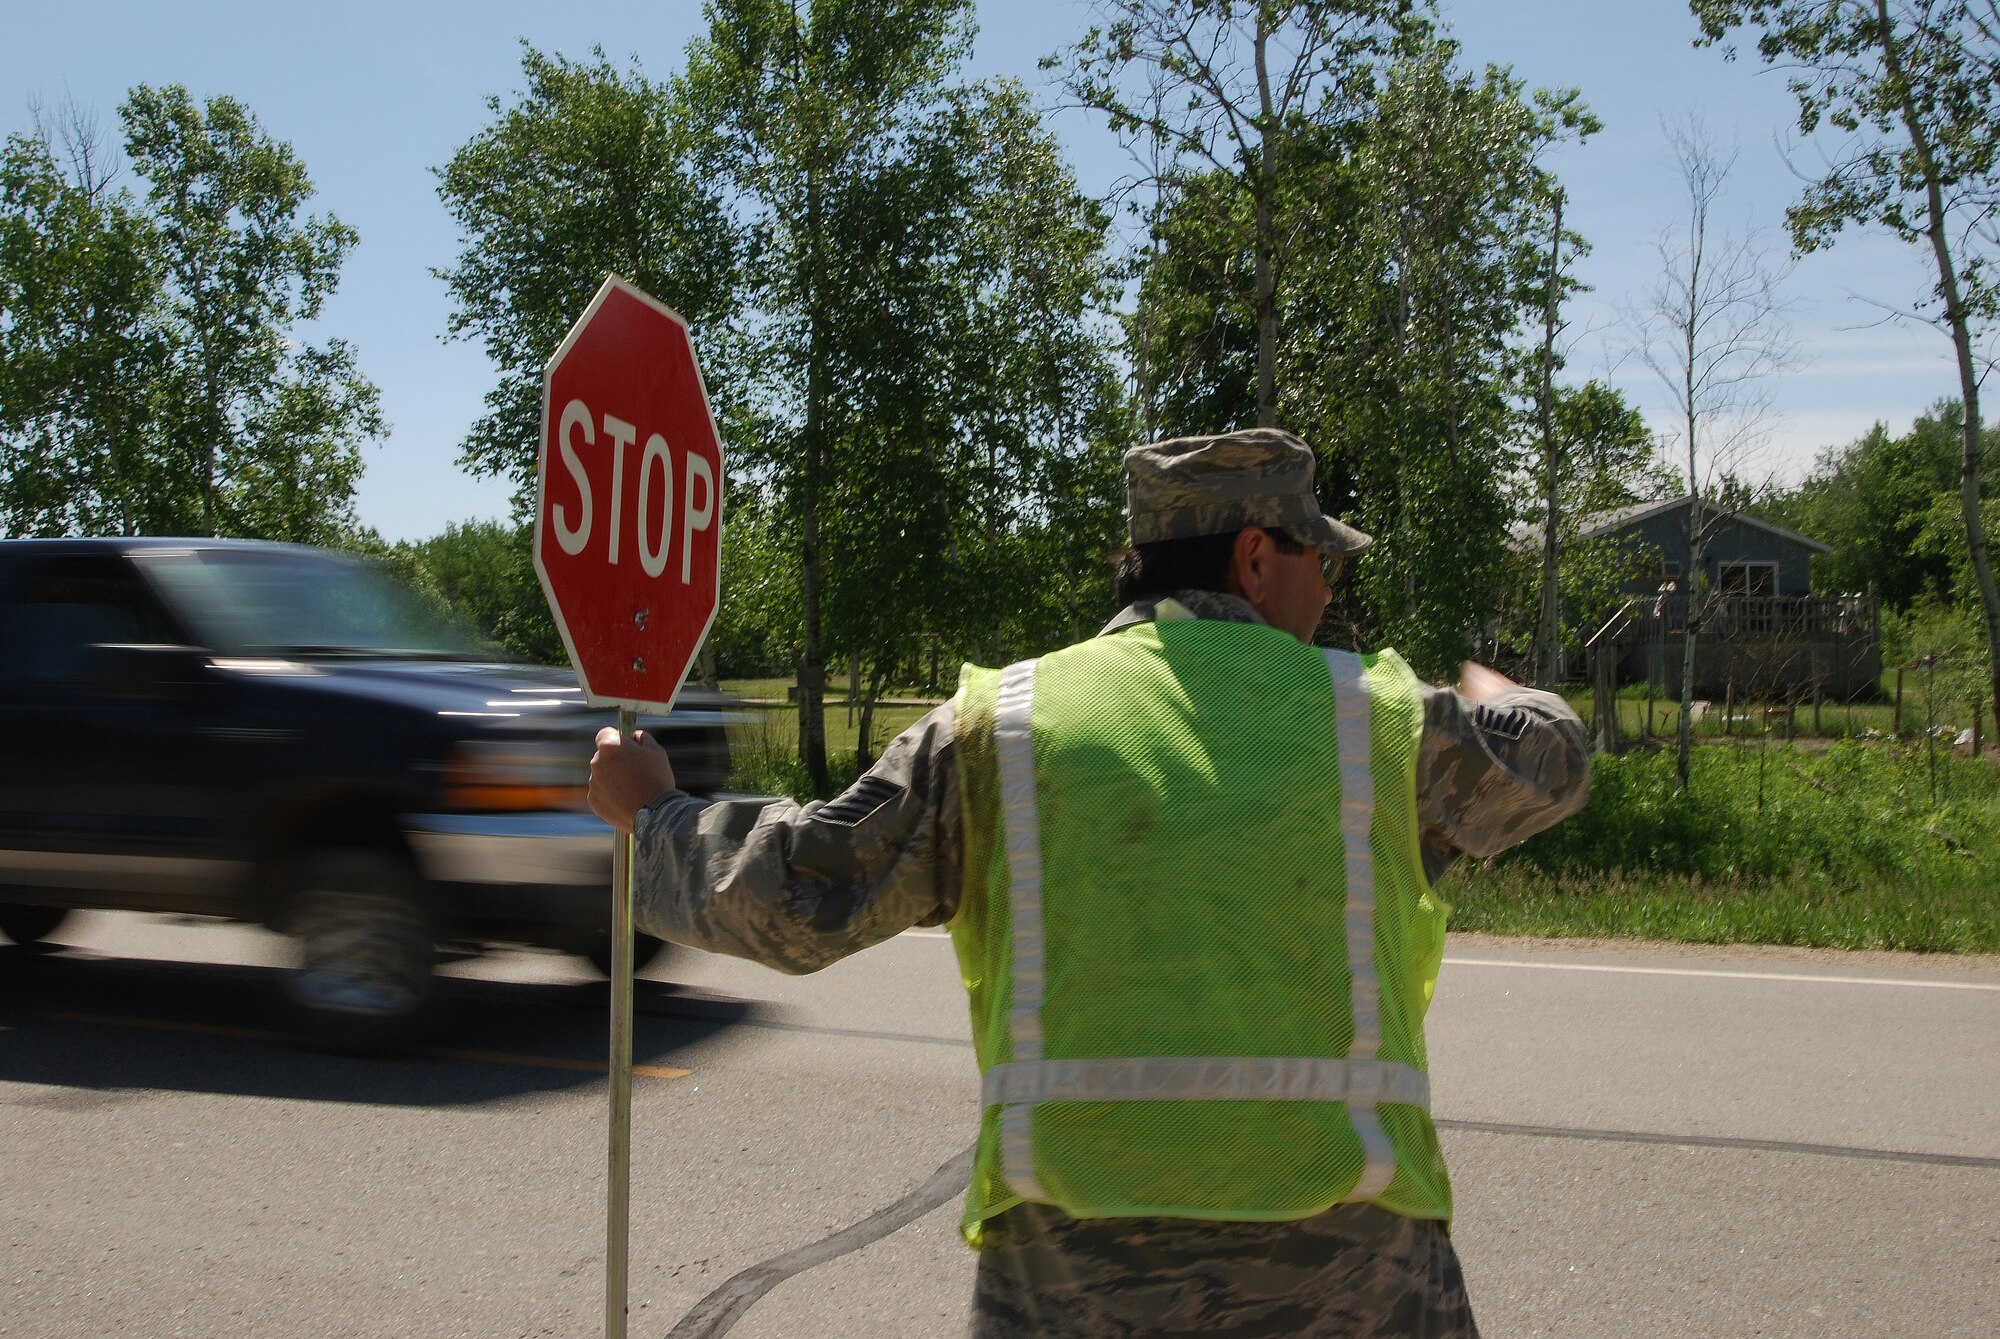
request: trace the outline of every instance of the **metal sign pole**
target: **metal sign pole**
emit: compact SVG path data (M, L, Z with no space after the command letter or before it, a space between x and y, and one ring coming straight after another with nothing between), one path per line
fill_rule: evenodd
M609 1048L610 1101L609 1106L605 1328L606 1339L626 1339L627 1329L633 994L633 894L634 836L614 833L611 935L611 996ZM620 708L618 720L619 733L628 746L636 724L636 712L630 708Z

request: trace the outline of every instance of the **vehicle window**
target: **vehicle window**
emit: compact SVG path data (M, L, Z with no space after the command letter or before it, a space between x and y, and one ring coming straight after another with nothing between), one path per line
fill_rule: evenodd
M85 676L90 646L102 643L174 643L182 636L138 577L119 560L93 557L56 558L30 568L0 606L0 677L36 680L70 680Z
M370 563L308 550L234 549L152 550L137 557L162 595L210 648L228 654L301 654L407 656L466 658L490 654L490 650L385 572Z

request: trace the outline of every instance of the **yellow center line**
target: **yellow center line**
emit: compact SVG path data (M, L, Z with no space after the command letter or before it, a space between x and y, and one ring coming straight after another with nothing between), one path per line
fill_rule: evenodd
M53 1021L146 1029L295 1045L305 1044L309 1039L294 1034L221 1025L198 1024L166 1019L151 1019L79 1013L52 1014ZM607 1062L454 1048L422 1047L413 1049L415 1054L478 1063L492 1063L602 1074L608 1072ZM631 1072L636 1076L670 1080L688 1077L693 1071L678 1067L634 1063Z

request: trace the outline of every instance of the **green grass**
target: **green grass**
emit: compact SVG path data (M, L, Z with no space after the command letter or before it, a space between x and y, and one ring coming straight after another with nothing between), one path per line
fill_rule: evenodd
M1886 949L1946 953L2000 953L2000 919L1991 887L1922 887L1887 881L1837 887L1801 878L1711 881L1686 876L1625 874L1551 876L1524 868L1477 866L1448 876L1439 891L1452 905L1451 928L1503 935L1671 940L1704 944L1769 944L1841 949Z
M730 726L732 762L730 789L755 794L781 794L800 799L812 798L811 780L798 756L798 711L789 705L752 706L739 710L739 719ZM860 711L839 703L825 706L823 717L833 794L857 778ZM929 706L877 706L870 730L876 756L895 736L929 712Z
M2000 776L1990 764L1919 745L1841 742L1819 749L1704 746L1696 751L1690 791L1675 787L1671 750L1598 758L1591 802L1581 814L1492 861L1468 862L1445 879L1439 892L1454 905L1454 927L1505 934L1664 938L1703 943L1746 943L2000 953Z
M738 712L739 719L730 727L733 768L728 788L746 793L787 795L802 800L814 797L809 775L798 757L799 714L795 705L786 699L797 680L793 678L721 679L718 688L749 703ZM833 794L859 776L858 762L860 707L846 702L851 682L845 673L828 675L822 715ZM923 705L877 705L871 731L875 757L900 732L920 719L949 694L932 693L920 686L900 685L885 689L884 697Z

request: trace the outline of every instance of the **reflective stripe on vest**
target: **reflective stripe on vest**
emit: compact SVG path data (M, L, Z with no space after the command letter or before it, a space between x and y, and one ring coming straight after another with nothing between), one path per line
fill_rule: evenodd
M995 751L1000 778L1002 818L1009 875L1013 933L1012 1005L1008 1029L1016 1062L1039 1064L1044 1050L1040 1017L1046 983L1043 917L1043 877L1031 721L1036 662L1026 660L1007 667L1001 674L995 720ZM1017 1193L1030 1200L1048 1200L1035 1177L1032 1141L1032 1104L1006 1106L1000 1119L1003 1172Z
M1055 1101L1138 1101L1183 1100L1329 1101L1353 1104L1401 1103L1429 1109L1428 1074L1409 1066L1372 1059L1296 1057L1129 1057L1018 1061L993 1065L983 1080L983 1105L1008 1105Z
M1422 1069L1376 1058L1381 1041L1381 985L1375 967L1375 871L1370 836L1375 803L1372 758L1371 694L1360 657L1331 649L1323 652L1333 687L1340 782L1352 1044L1345 1058L1283 1057L1163 1057L1044 1060L1041 1014L1046 984L1042 861L1031 719L1037 662L1011 664L1001 672L993 725L1008 876L1013 968L1009 1036L1012 1059L987 1071L982 1104L1000 1107L1001 1169L1012 1191L1026 1199L1048 1201L1035 1174L1032 1129L1035 1103L1050 1101L1205 1101L1298 1100L1344 1102L1367 1161L1347 1200L1362 1201L1381 1195L1396 1170L1396 1154L1375 1109L1379 1101L1429 1108L1429 1081Z
M1341 803L1341 832L1345 869L1345 913L1353 1036L1349 1060L1372 1061L1381 1043L1381 987L1374 966L1375 883L1370 831L1375 802L1372 763L1371 694L1359 656L1329 648L1324 653L1334 688ZM1395 1169L1395 1151L1381 1125L1374 1100L1350 1100L1350 1118L1368 1161L1350 1197L1357 1200L1373 1199L1387 1187Z

